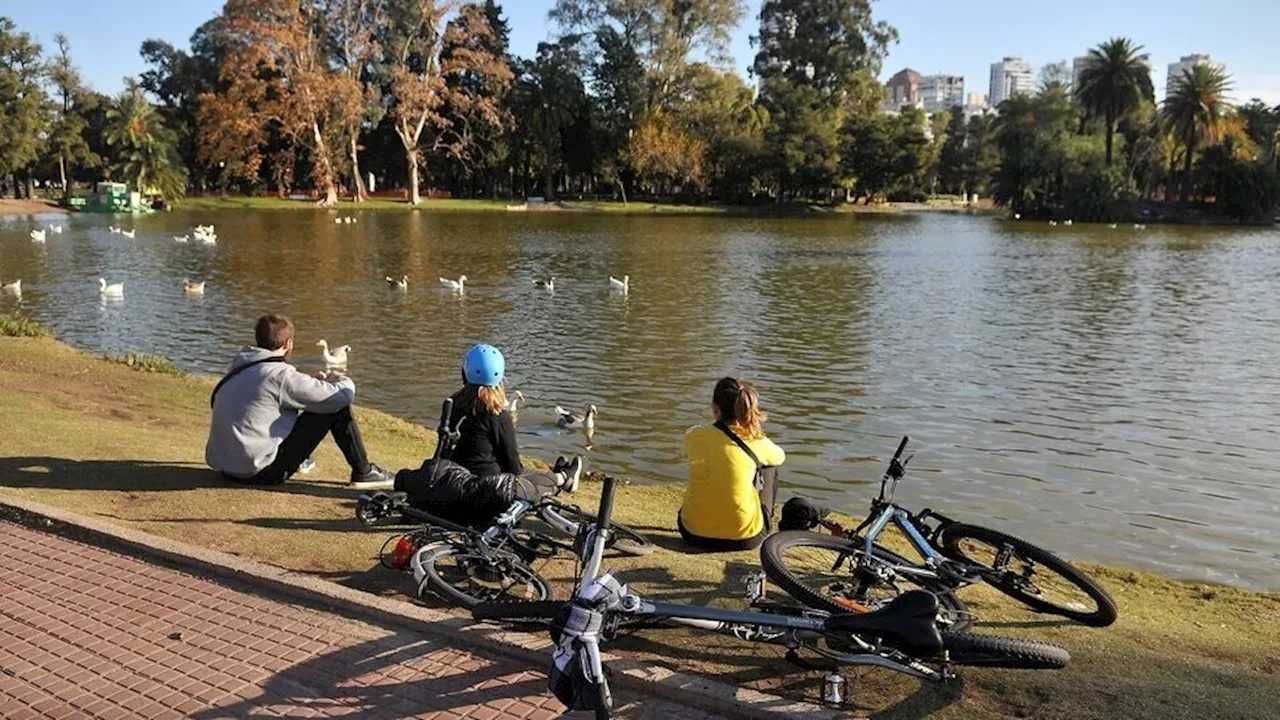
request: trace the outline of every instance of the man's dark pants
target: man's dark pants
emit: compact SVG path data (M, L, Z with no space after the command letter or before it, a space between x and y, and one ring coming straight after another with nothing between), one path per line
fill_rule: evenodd
M278 448L276 457L270 465L249 478L232 478L238 482L259 485L281 484L297 471L301 464L314 453L326 435L331 434L352 469L352 478L361 476L369 472L371 466L354 416L349 406L333 413L319 413L303 412L299 414L294 427Z

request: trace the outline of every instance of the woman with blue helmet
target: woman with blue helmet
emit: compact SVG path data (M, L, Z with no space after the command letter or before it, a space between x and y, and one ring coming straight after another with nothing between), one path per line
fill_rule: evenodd
M507 474L518 476L519 494L533 501L542 495L559 491L570 492L576 489L581 471L581 458L566 462L559 459L553 473L527 472L521 463L514 421L509 411L504 385L505 359L497 348L487 344L476 344L464 355L462 371L463 388L454 395L451 425L458 429L460 436L450 459L481 478Z

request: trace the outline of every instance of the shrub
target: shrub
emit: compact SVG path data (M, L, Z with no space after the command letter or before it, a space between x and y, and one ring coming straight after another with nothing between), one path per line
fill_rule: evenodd
M124 355L114 355L107 353L102 356L104 360L129 366L136 371L180 376L188 374L163 355L154 354L138 353L131 351Z
M0 315L0 335L14 337L49 337L53 334L50 329L32 320L23 317L7 315Z
M1137 214L1139 199L1137 190L1119 167L1089 166L1072 175L1065 184L1063 195L1063 217L1083 222L1116 222L1134 219Z

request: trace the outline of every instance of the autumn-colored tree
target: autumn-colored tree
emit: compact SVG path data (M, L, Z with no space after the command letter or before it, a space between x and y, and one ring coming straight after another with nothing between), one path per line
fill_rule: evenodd
M705 180L703 163L707 152L707 142L692 135L664 113L655 111L637 129L627 146L626 157L640 178L653 192L660 194L676 185L691 185L701 188Z
M324 19L319 6L305 0L227 0L224 12L227 52L219 75L226 91L202 94L202 115L210 126L202 145L240 153L229 156L209 155L210 159L256 169L260 162L260 144L269 129L277 130L296 148L303 148L310 152L316 184L325 191L321 206L331 206L337 203L337 168L332 148L343 141L346 128L344 119L363 110L359 83L343 72L334 69L325 52Z
M360 169L359 156L359 142L361 130L365 123L376 125L380 118L382 106L374 85L367 81L373 74L373 63L377 61L381 52L377 35L383 23L384 0L322 0L321 12L326 22L330 51L342 72L344 85L351 101L338 108L345 132L348 149L354 201L363 202L367 189Z
M476 88L510 84L513 72L505 62L487 49L493 34L483 7L473 3L460 4L454 0L390 0L388 4L391 89L394 101L391 111L396 133L404 148L409 171L410 203L420 203L419 175L423 162L420 144L428 125L437 130L435 147L460 158L472 140L471 129L466 123L467 118L480 117L500 127L499 95L477 92ZM454 11L465 18L465 22L446 23ZM460 112L447 114L441 111L447 103ZM470 82L450 82L468 76ZM442 57L442 49L447 46L452 50Z

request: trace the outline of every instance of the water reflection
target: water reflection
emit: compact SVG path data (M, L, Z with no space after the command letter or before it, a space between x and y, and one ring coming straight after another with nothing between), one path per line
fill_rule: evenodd
M547 457L589 451L591 465L644 481L683 480L680 438L686 426L708 419L710 387L721 374L742 374L760 387L774 436L789 452L787 486L860 511L898 436L912 434L920 449L902 497L1028 536L1071 555L1256 586L1280 587L1280 499L1272 415L1280 392L1280 371L1270 359L1280 351L1280 306L1273 298L1280 256L1273 231L1067 228L950 217L767 219L598 217L563 214L361 213L359 224L336 224L326 212L246 212L231 214L175 213L120 221L138 232L134 241L107 232L108 218L76 215L46 246L30 243L25 218L0 222L0 280L23 279L23 294L0 293L0 311L20 310L53 327L60 337L94 350L159 352L192 369L218 372L262 311L286 311L299 322L300 365L320 368L316 339L353 346L350 365L363 402L429 424L458 381L458 359L473 341L490 341L508 351L510 383L527 396L518 424L527 451ZM559 430L551 408L593 405L601 410L595 433ZM209 222L218 225L219 244L175 243L172 237ZM101 299L96 278L126 283L124 299ZM464 294L443 289L436 278L470 277ZM204 296L183 294L182 278L209 281ZM608 278L631 276L629 294L610 293ZM554 293L533 285L554 275ZM384 281L408 275L404 291Z

